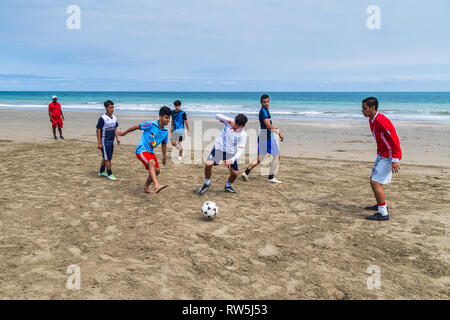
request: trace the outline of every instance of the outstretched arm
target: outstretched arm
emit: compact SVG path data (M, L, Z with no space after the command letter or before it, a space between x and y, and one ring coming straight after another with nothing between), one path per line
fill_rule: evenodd
M226 116L222 114L216 114L215 118L221 122L223 123L227 123L231 125L235 124L234 123L234 119Z
M123 136L129 133L138 129L140 129L140 125L136 125L134 126L133 126L125 130L119 132L118 134L119 136Z

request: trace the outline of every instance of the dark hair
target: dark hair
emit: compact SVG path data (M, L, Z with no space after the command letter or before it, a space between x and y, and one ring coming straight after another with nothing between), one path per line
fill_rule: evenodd
M111 100L108 100L104 102L104 106L105 108L111 105L115 105L114 104Z
M260 99L261 102L264 98L265 99L269 98L270 100L269 95L265 94L263 94Z
M166 106L164 106L160 108L159 112L159 116L163 116L168 115L166 116L171 116L172 112L170 108Z
M243 114L238 114L235 118L235 122L236 124L241 126L245 126L248 120L246 116Z
M174 100L174 104L173 102L174 106L179 106L180 105L181 107L181 101L180 100L176 100L175 102Z
M369 97L365 99L361 102L364 103L369 107L375 106L375 110L378 110L378 102L377 98L373 97Z

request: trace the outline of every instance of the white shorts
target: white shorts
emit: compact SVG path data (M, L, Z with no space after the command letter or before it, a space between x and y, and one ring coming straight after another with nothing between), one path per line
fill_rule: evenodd
M382 157L378 154L374 163L371 176L371 180L377 182L381 184L388 184L391 182L392 172L392 159Z

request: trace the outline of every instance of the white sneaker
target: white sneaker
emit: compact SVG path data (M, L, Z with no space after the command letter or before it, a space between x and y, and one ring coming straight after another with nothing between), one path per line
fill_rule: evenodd
M101 177L108 177L108 175L106 171L102 172L98 172L98 176Z
M269 179L268 180L269 182L274 183L281 184L282 182L278 180L274 177L275 178Z
M178 161L181 161L182 160L182 156L179 156L178 159Z
M249 177L244 171L241 175L241 177L244 179L242 180L249 181Z
M107 178L109 180L115 181L118 179L112 174L110 175L108 175Z

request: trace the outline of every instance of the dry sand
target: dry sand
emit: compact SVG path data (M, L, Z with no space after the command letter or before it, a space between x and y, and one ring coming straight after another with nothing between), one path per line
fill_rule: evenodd
M390 208L391 222L372 222L365 220L363 206L375 204L368 180L376 147L365 122L317 124L313 122L277 123L286 133L287 139L281 148L283 156L278 176L283 185L269 185L256 168L249 182L238 181L234 184L238 194L227 194L222 191L228 173L223 166L214 168L212 186L205 196L197 196L193 191L203 183L203 164L176 164L171 161L161 170L160 181L170 187L157 195L144 194L140 191L147 174L133 153L140 132L130 133L115 150L112 169L119 180L114 182L96 176L100 158L95 142L96 114L66 112L65 141L52 141L46 112L0 109L0 299L329 299L450 299L449 240L450 210L449 125L396 123L405 157L401 170L386 189ZM66 286L68 265L78 265L81 271L81 290L68 290ZM381 290L367 289L367 267L377 265L381 271ZM205 200L215 201L219 206L218 216L210 221L202 216L200 209ZM124 128L147 119L144 115L118 115L120 126ZM215 121L204 122L204 128L217 127ZM248 129L257 126L253 119Z

